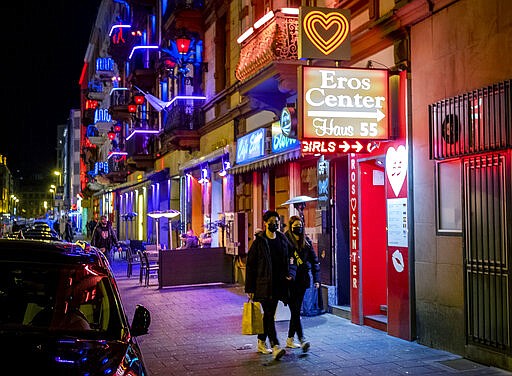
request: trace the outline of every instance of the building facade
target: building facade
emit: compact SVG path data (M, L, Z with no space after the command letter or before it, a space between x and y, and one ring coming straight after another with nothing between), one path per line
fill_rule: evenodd
M88 219L104 213L115 223L120 239L141 240L175 249L182 231L212 232L214 245L223 247L233 256L236 279L242 283L245 257L254 234L262 225L261 214L270 208L279 211L283 231L290 215L301 214L320 258L324 307L361 325L369 325L400 338L451 351L483 363L512 369L510 298L510 199L510 69L507 62L512 7L501 0L391 1L387 0L263 1L104 1L101 6L86 55L82 77L81 162L81 192ZM289 202L296 197L308 197L301 207ZM359 135L353 135L352 119L356 117ZM336 118L328 124L321 121L323 115ZM175 210L180 216L165 216ZM314 46L324 54L316 56Z

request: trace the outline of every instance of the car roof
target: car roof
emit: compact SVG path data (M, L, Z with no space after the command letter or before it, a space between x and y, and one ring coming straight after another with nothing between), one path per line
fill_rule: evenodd
M0 239L0 261L8 261L46 263L75 264L97 264L106 267L103 259L99 255L97 250L91 247L84 249L76 244L57 241L46 241L26 239Z

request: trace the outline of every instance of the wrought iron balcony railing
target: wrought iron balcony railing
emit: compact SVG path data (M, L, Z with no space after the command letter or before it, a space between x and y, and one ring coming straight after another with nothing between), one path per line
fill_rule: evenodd
M298 19L296 15L284 14L280 11L276 11L274 17L258 29L244 41L242 42L239 63L235 72L236 77L241 81L246 80L257 73L270 64L275 61L297 61L298 55L298 45L297 41L298 33Z
M176 99L166 113L163 120L165 132L171 132L175 130L198 130L204 122L204 115L201 108L204 102L204 99Z

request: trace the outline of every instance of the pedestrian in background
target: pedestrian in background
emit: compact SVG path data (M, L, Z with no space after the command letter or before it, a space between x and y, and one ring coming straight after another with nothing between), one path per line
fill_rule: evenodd
M117 237L110 223L105 215L102 215L93 232L91 241L91 245L98 248L108 257L113 246L117 246L119 253L123 249L119 246Z
M261 303L263 310L263 319L264 333L258 335L257 351L264 354L272 354L274 359L278 360L285 354L285 350L279 346L275 324L275 315L279 300L288 305L288 284L295 276L295 267L294 260L291 256L292 248L291 244L285 235L279 231L279 216L277 212L269 210L264 213L263 218L265 229L255 234L255 238L248 252L246 267L245 291L250 299ZM271 348L267 348L266 340L268 336Z
M290 288L290 301L289 299L290 318L287 342L285 347L292 348L302 348L302 352L307 352L310 347L310 342L305 338L301 321L301 309L303 302L306 289L311 286L310 271L313 278L313 282L314 288L318 289L320 285L319 275L320 269L318 258L316 253L313 248L311 239L304 234L304 224L299 216L292 216L289 220L289 224L288 229L285 234L293 246L292 256L297 269L295 279L289 282ZM300 343L300 344L294 342L295 333Z
M66 221L64 235L64 239L68 242L73 242L74 236L74 232L72 224L71 219L68 218Z

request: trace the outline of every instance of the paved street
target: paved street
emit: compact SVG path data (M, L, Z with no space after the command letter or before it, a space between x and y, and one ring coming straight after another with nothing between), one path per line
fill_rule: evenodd
M287 354L279 361L273 361L271 355L261 355L256 352L256 336L241 335L241 321L242 307L246 297L240 285L215 285L158 289L156 278L152 279L150 288L139 286L137 266L134 270L134 276L127 278L125 262L116 259L113 264L124 305L131 321L136 304L143 304L151 311L152 321L149 334L138 338L151 376L216 375L228 376L245 375L395 375L512 375L512 373L475 363L450 353L433 349L414 343L395 338L375 329L352 324L349 320L330 314L303 318L305 333L311 343L311 350L304 355L300 349L287 350ZM285 344L288 325L287 314L280 306L277 316L277 327L281 346Z

